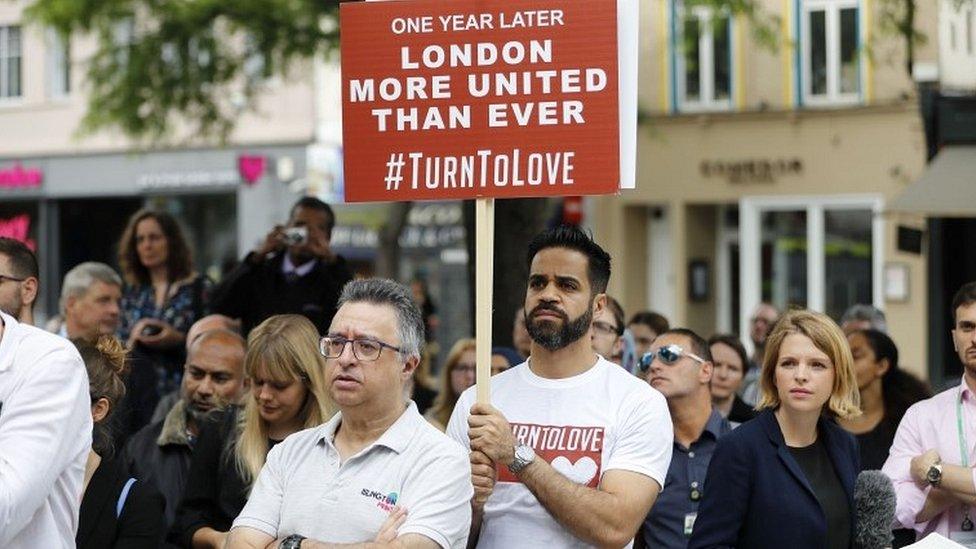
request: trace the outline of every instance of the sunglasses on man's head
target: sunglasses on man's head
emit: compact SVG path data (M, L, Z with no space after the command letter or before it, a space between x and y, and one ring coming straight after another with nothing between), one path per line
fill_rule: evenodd
M686 356L701 364L705 363L706 361L693 353L687 352L679 345L675 344L671 344L648 352L641 357L638 362L639 367L642 372L646 372L656 358L666 365L674 365L682 356Z

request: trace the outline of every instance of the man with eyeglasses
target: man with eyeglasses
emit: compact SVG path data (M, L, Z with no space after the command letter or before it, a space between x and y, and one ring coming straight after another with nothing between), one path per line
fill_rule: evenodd
M610 275L610 256L578 227L560 226L539 234L530 242L528 252L529 276L525 299L526 325L533 342L529 360L491 378L491 405L475 403L474 387L462 393L449 423L448 435L471 448L471 476L475 490L471 536L479 548L629 546L663 485L671 452L672 427L663 397L641 380L594 352L591 340L593 320L607 308L606 288Z
M616 357L620 355L623 349L624 313L618 301L607 295L607 306L593 315L591 342L594 350L597 354L611 361Z
M0 310L17 319L20 323L32 325L34 321L33 316L33 306L38 294L39 280L39 272L37 260L33 252L23 243L15 239L0 237Z
M403 400L403 387L418 365L424 338L423 318L407 287L389 280L371 279L351 281L342 291L337 312L325 337L320 342L320 351L326 359L326 382L339 412L325 424L292 435L272 449L244 508L235 521L226 547L304 549L375 543L369 547L464 548L470 523L472 491L468 458L465 450L423 419L413 402Z
M731 431L731 426L712 405L710 386L713 368L711 354L706 341L693 331L681 327L666 331L657 337L651 350L640 359L639 366L649 384L665 396L674 427L674 439L672 455L664 490L645 520L635 547L679 549L687 547L697 515L707 469L719 438Z

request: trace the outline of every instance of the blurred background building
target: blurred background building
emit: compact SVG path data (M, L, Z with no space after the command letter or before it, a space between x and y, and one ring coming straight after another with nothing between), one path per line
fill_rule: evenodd
M639 130L637 190L598 199L590 207L592 223L618 262L610 293L627 297L627 311L650 308L700 332L728 331L745 334L752 311L761 300L780 307L803 306L826 312L836 319L853 303L870 303L886 311L891 334L899 344L907 368L936 383L962 372L948 347L947 299L958 286L955 281L976 279L976 265L963 266L960 256L931 251L946 239L966 238L964 246L972 250L973 220L950 236L934 231L926 216L943 214L924 205L888 206L927 173L929 140L919 99L941 89L970 96L976 89L976 62L973 9L950 0L916 3L915 26L929 41L915 44L912 65L907 64L904 39L884 26L881 2L862 0L766 0L759 3L784 39L773 49L754 40L749 20L698 7L687 11L680 0L650 0L642 11L640 103L646 114ZM952 198L967 205L954 215L976 217L976 155L967 150L968 192ZM950 262L954 280L944 283L943 262ZM976 123L970 123L968 138L955 137L976 143Z

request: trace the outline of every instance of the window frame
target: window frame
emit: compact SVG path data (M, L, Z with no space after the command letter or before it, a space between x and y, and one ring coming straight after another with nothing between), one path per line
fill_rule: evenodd
M694 112L729 111L733 109L735 90L735 82L733 24L734 18L728 14L720 14L728 19L727 25L729 68L729 95L727 99L716 100L714 74L715 61L714 48L714 30L712 21L715 16L714 10L706 6L695 6L688 10L680 0L676 0L672 3L675 20L672 47L672 58L675 68L675 104L678 112ZM685 87L685 73L686 61L684 43L684 27L688 17L693 17L698 20L700 29L698 42L699 60L699 100L688 100Z
M24 34L22 25L14 24L0 24L0 105L20 104L24 98ZM17 95L9 95L10 83L8 77L10 60L15 58L19 59L18 91ZM9 51L11 39L10 35L10 29L16 29L18 34L18 42L19 46L16 57Z
M864 85L864 72L862 20L864 11L860 0L798 0L800 7L800 24L799 35L800 47L801 95L802 105L815 107L859 104L863 101ZM857 60L857 92L841 92L841 52L840 19L841 11L846 9L855 9L857 31L856 35L855 53ZM825 15L825 32L827 89L825 94L812 94L812 38L810 34L811 13L823 11Z
M71 41L69 36L63 36L55 29L48 27L45 31L45 46L46 50L45 63L45 89L47 98L53 100L65 99L72 95L72 81ZM57 82L59 89L54 89Z

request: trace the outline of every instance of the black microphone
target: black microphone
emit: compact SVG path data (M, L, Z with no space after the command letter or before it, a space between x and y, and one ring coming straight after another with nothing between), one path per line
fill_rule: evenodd
M855 515L854 541L853 545L854 549L884 549L892 547L893 541L892 524L894 520L896 507L896 497L891 480L883 472L876 470L867 470L860 473L856 480L854 491Z

